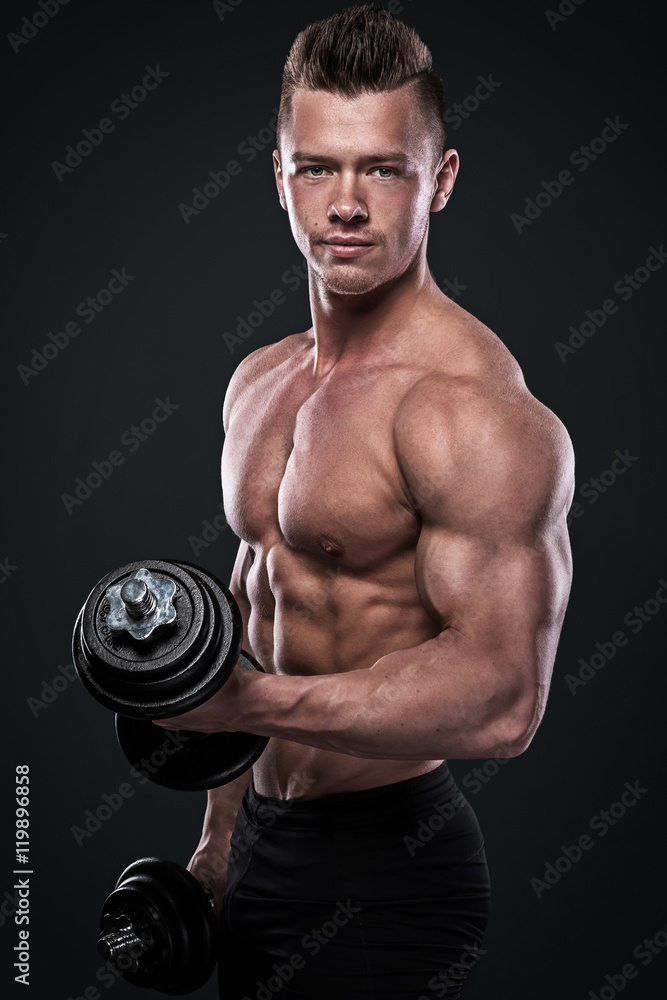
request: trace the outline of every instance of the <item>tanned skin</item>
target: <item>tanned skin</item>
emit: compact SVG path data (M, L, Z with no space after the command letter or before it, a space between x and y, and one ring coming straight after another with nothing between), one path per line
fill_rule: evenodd
M257 792L276 798L312 798L393 783L430 771L447 758L509 757L525 752L541 720L571 582L571 557L565 518L573 495L573 452L562 422L528 392L519 366L495 334L439 291L426 262L429 214L445 208L460 164L455 149L437 158L411 83L390 92L368 93L352 99L324 91L295 90L290 121L273 156L278 192L299 248L308 261L312 328L253 352L236 369L225 397L222 478L226 517L241 541L230 585L244 620L244 644L267 673L249 673L238 666L222 690L202 706L159 726L204 731L244 731L273 737L252 771ZM189 866L222 904L229 839L250 773L210 793L202 840ZM358 256L340 256L332 247L338 237L373 245Z

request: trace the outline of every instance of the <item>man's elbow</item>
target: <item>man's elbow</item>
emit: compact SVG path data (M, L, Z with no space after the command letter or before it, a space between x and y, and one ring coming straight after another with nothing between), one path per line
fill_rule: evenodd
M516 757L525 752L530 744L539 725L540 717L538 700L534 697L524 696L515 703L511 710L506 711L498 721L494 733L494 746L500 750L494 753L493 757Z

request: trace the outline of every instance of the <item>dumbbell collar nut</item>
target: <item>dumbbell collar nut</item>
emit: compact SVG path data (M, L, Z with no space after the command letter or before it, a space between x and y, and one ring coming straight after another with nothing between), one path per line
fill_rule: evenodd
M105 914L103 918L103 929L105 933L101 934L98 941L98 951L101 956L114 963L121 957L131 960L130 964L124 966L123 971L132 972L138 971L138 959L147 950L147 945L137 933L131 919L126 914Z
M172 580L156 576L142 566L125 580L110 586L105 593L105 598L109 606L107 625L115 631L125 631L137 640L147 640L160 627L174 623L177 617L176 609L172 602L176 589L176 583Z

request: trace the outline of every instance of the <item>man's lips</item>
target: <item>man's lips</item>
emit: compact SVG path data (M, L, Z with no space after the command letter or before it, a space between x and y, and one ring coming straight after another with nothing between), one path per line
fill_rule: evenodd
M362 256L371 250L375 244L355 237L344 237L335 237L322 241L323 244L332 255L346 258Z

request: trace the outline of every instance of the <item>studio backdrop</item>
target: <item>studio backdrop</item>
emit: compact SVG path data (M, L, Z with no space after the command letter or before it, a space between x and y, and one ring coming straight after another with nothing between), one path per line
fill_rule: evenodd
M307 24L349 6L329 1L199 0L6 0L0 12L3 75L0 252L3 432L0 594L3 717L0 942L1 995L52 1000L140 997L96 951L100 907L123 867L150 854L187 864L200 835L206 793L171 791L132 772L115 739L112 714L87 694L72 668L71 635L76 615L95 582L112 568L146 557L197 562L228 582L239 542L226 521L220 482L223 397L234 370L252 350L310 326L307 271L277 197L272 166L282 67L293 38ZM667 624L667 555L664 544L664 289L667 255L661 29L648 4L613 5L594 0L447 3L391 0L382 5L415 28L430 48L445 88L450 145L460 152L461 170L446 211L431 216L428 260L440 289L496 332L519 361L530 390L565 422L576 452L576 492L569 519L575 575L544 721L527 752L510 760L451 761L452 772L478 815L486 843L493 890L488 937L471 973L468 1000L659 1000L667 980L664 826L665 628ZM421 1000L443 996L441 985L425 983ZM196 996L217 996L213 978ZM428 852L428 829L417 849Z

